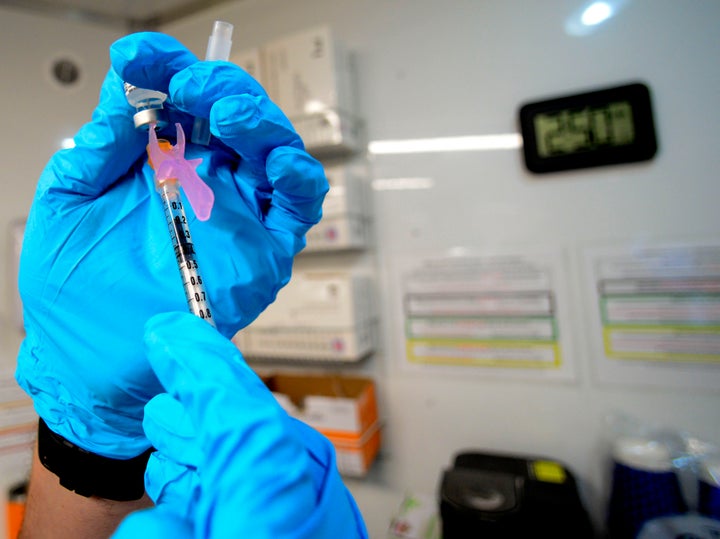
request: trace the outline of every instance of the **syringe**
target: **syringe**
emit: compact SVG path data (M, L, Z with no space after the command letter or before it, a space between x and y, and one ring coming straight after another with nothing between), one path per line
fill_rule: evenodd
M180 192L180 181L185 182L187 196L195 198L196 214L202 220L208 219L212 203L212 191L198 178L188 180L190 175L196 175L194 169L200 162L184 160L184 133L180 124L176 124L177 132L177 144L173 148L168 141L158 141L154 127L150 128L148 151L151 165L155 172L155 187L163 202L164 212L189 310L197 316L206 320L213 326L215 325L196 255L189 226ZM199 181L201 185L195 185Z
M209 218L214 198L212 191L195 173L195 169L201 160L188 161L184 158L185 142L184 133L180 125L176 123L177 143L174 148L168 141L158 141L155 130L160 123L165 124L163 104L167 97L165 93L139 88L125 82L124 88L127 101L136 108L134 120L136 128L149 129L149 142L147 150L151 166L155 172L155 187L162 200L167 225L189 310L194 314L215 326L207 295L204 286L204 280L200 271L180 191L181 179L187 197L200 221Z
M232 40L233 24L219 20L214 22L213 28L208 40L208 44L205 61L228 61L232 44ZM194 144L208 145L211 137L208 118L197 117L194 122L191 140Z
M200 178L194 170L203 159L186 160L184 156L185 146L185 134L180 124L176 124L177 142L174 148L168 141L158 141L155 129L167 123L163 105L168 96L161 92L141 88L125 83L124 88L127 101L137 109L134 118L135 128L149 129L149 143L147 148L150 164L155 173L155 187L162 200L167 225L189 310L194 314L215 326L204 284L204 280L200 271L180 191L181 185L198 219L203 221L209 218L214 200L213 192Z
M156 189L162 198L166 220L182 281L189 310L194 314L208 321L211 325L215 326L204 285L204 281L199 268L189 227L178 187L177 179L171 179L156 182Z

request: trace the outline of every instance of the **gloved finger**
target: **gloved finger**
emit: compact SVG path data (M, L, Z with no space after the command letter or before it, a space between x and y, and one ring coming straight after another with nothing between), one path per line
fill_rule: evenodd
M144 477L146 492L156 505L167 505L178 514L188 514L200 496L200 485L197 471L193 468L179 464L158 451L151 454Z
M214 61L212 62L199 62L188 65L186 69L176 73L170 82L168 91L171 100L177 107L194 116L205 118L210 118L210 112L215 103L229 96L238 95L261 96L266 98L267 94L261 85L244 70L235 64L228 62Z
M266 161L267 176L273 189L270 206L264 222L267 229L282 234L291 233L299 239L322 218L322 204L329 187L322 165L315 159L305 152L294 148L280 147L271 152Z
M123 80L141 88L156 90L167 93L171 79L177 72L199 61L197 57L175 38L164 34L151 32L141 32L122 37L110 46L110 57L113 69Z
M266 160L271 151L280 146L285 146L304 150L304 144L290 122L278 106L265 96L255 96L247 94L236 94L222 98L213 105L210 114L210 126L211 132L245 159L250 161L258 168L263 168Z
M201 460L202 455L195 441L196 431L191 420L181 403L166 393L161 393L150 400L146 405L144 410L143 429L149 441L155 449L179 464L189 466L196 467Z
M153 508L132 513L124 519L111 537L111 539L156 539L162 537L177 539L193 539L193 526L188 519L162 508Z
M89 123L85 124L74 137L75 147L57 152L49 162L39 182L38 193L48 193L72 199L76 196L97 198L130 169L135 162L145 153L146 140L135 129L132 117L134 110L128 104L124 94L122 79L112 69L107 75L100 91L99 102Z
M172 312L152 316L145 325L145 352L151 366L169 395L180 402L196 428L197 436L214 428L227 428L218 417L203 416L206 407L209 414L223 414L223 410L215 410L222 399L227 399L230 411L234 409L273 414L284 413L268 389L244 361L235 345L198 317L184 312ZM232 418L236 425L253 414L249 413ZM167 404L167 399L160 399L163 405ZM257 408L248 407L250 403L256 404ZM262 411L269 408L269 412Z
M198 442L205 456L199 476L203 493L199 500L196 514L202 520L212 520L221 530L224 525L237 532L235 536L252 536L253 526L266 530L267 537L289 537L313 511L317 494L314 490L308 454L293 428L289 417L280 407L268 389L244 362L237 348L207 323L188 313L169 313L154 316L146 324L145 341L148 360L163 386L184 405L198 430ZM238 522L237 507L256 517L252 522Z

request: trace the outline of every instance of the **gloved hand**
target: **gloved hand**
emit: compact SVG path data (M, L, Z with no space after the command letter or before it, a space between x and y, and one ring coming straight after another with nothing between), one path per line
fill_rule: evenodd
M328 440L313 429L287 415L261 381L244 362L238 350L203 321L187 313L170 313L155 316L147 323L145 341L149 362L168 393L157 395L145 408L144 429L157 451L151 458L146 474L146 489L158 506L154 509L132 515L122 524L112 539L137 539L147 537L207 538L348 539L368 537L363 521L352 498L345 488L336 469L333 449Z
M142 352L143 324L155 313L186 309L185 299L159 196L155 192L146 154L149 133L133 128L134 109L126 102L122 81L168 93L169 126L158 136L173 139L178 121L189 136L195 116L209 117L213 141L208 148L187 143L186 158L204 158L197 172L215 192L215 206L209 222L199 222L186 204L198 260L219 332L228 338L252 321L272 300L289 279L294 255L303 248L305 232L321 218L321 205L328 187L321 164L307 154L290 123L255 80L233 63L200 61L174 38L156 33L139 33L122 38L111 47L112 68L103 85L97 110L75 137L75 148L56 153L41 176L25 231L19 285L24 307L26 337L19 352L16 379L32 397L37 411L53 431L84 449L111 458L130 458L150 447L141 426L144 405L162 389Z

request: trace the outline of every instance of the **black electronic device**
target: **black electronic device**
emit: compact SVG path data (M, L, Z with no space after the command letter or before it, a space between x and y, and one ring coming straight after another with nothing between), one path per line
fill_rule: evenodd
M649 160L657 153L657 142L649 88L643 83L636 82L615 87L527 103L520 108L519 120L523 143L523 152L527 168L534 173L543 173Z
M452 468L444 471L440 488L440 509L443 539L478 539L545 537L556 539L590 539L594 537L594 531L589 517L581 501L575 479L567 467L552 459L523 457L510 455L474 452L466 452L456 455Z

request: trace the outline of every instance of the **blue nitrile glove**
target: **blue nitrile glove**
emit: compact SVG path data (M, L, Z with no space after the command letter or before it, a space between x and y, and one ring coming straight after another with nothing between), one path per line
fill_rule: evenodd
M115 534L114 539L154 537L286 539L352 539L368 537L363 521L351 496L342 483L336 467L333 448L328 440L312 428L288 416L262 382L245 363L236 347L201 320L187 313L169 313L155 316L147 323L145 339L148 360L168 393L158 395L146 405L144 425L148 438L158 450L151 458L146 474L147 491L157 504L157 508L129 517Z
M52 430L84 449L111 458L129 458L150 447L141 426L144 405L162 389L142 352L143 324L155 313L186 309L186 303L161 204L146 157L147 132L133 128L134 109L125 101L123 82L168 93L169 125L160 137L174 138L174 122L181 122L189 138L194 116L209 116L213 139L210 147L187 145L186 158L204 158L197 172L215 192L215 205L210 221L199 222L186 204L197 256L219 332L228 338L252 321L273 299L289 278L294 255L305 245L304 233L321 218L321 205L328 187L321 164L307 154L295 130L254 79L233 63L200 61L175 39L158 33L138 33L122 38L111 47L112 69L106 77L92 120L75 135L76 148L58 152L43 171L26 227L19 280L27 334L18 355L17 380L33 398L36 410Z

